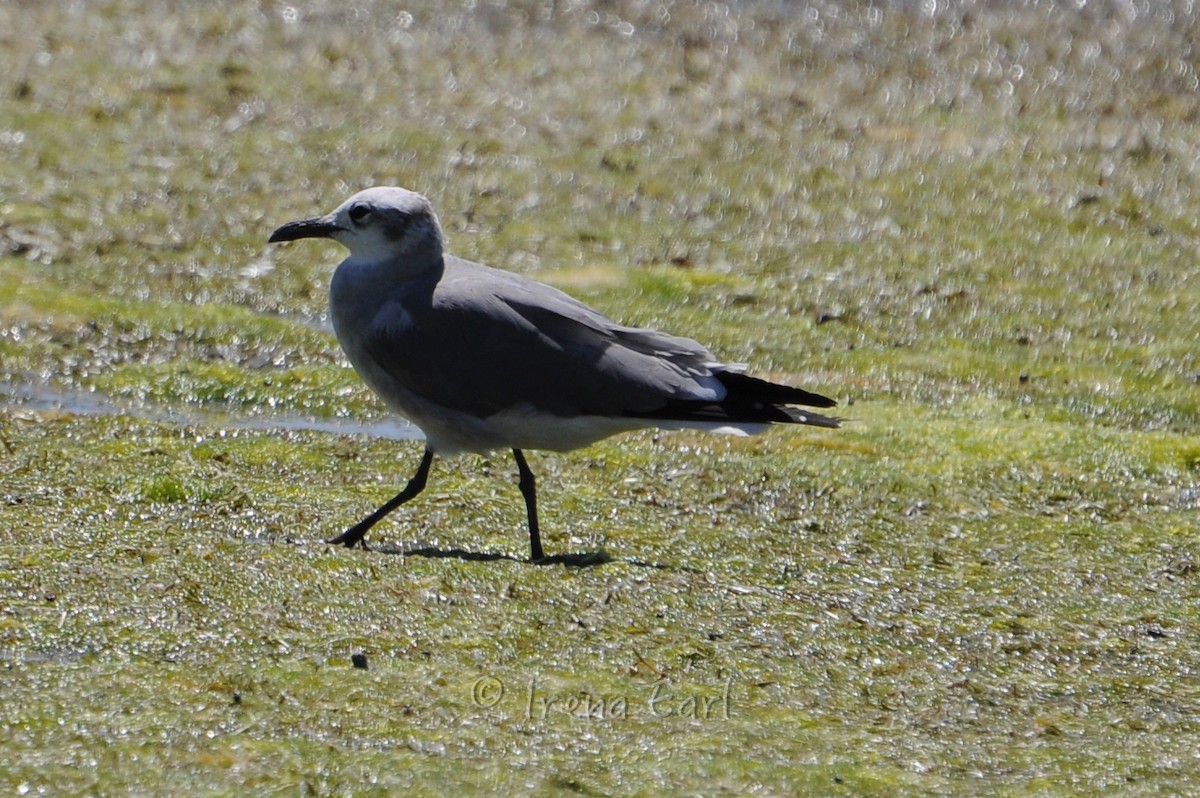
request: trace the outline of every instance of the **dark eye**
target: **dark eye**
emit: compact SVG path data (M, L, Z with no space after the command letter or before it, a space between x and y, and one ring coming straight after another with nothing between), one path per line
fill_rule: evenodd
M359 223L370 214L370 208L364 204L356 204L349 209L348 213L352 221Z

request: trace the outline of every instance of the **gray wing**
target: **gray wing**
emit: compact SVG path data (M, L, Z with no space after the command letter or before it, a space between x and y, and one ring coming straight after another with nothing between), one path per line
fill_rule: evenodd
M726 391L713 374L714 356L695 341L653 331L621 326L558 290L520 276L447 257L446 271L430 295L423 299L405 298L402 315L384 309L373 323L365 348L372 358L406 389L438 404L485 418L503 410L523 405L563 417L586 415L619 416L653 412L678 399L719 400Z

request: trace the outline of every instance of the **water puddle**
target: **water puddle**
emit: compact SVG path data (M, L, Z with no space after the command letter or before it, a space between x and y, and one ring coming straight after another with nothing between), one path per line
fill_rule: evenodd
M423 437L419 429L402 419L394 418L361 421L337 418L321 418L296 414L278 413L255 415L239 415L222 409L194 405L167 407L119 402L99 392L65 389L46 383L14 381L0 381L0 410L11 409L45 413L50 412L76 416L119 416L179 426L200 426L226 429L308 431L346 435L359 435L392 440L418 440Z

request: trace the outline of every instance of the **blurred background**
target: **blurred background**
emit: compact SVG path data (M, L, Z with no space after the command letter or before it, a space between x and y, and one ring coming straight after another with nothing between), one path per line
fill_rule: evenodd
M0 1L0 751L0 793L22 794L237 794L764 794L1189 794L1200 777L1199 608L1200 304L1198 213L1200 13L1189 0L1060 2L581 0L147 2ZM324 315L337 246L267 247L269 231L374 184L400 184L431 197L455 254L550 281L620 320L693 335L725 359L840 399L845 429L738 440L639 432L571 455L536 454L548 550L605 553L610 562L592 569L532 568L507 557L525 550L521 502L501 461L468 457L436 472L428 497L380 528L378 551L345 553L317 543L395 492L420 448L375 437L405 437L344 362ZM519 695L535 682L546 696L624 696L633 715L620 724L528 711ZM656 684L713 701L732 685L732 714L718 723L648 712L646 698ZM482 674L512 688L486 708L472 694ZM351 654L369 656L370 671L351 670Z

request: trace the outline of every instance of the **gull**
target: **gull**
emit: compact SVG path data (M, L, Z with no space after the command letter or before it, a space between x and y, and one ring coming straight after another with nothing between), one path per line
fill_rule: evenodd
M545 561L538 523L535 480L523 450L569 451L621 432L650 427L672 430L694 428L739 435L758 434L774 423L837 428L840 421L799 407L831 408L836 402L819 394L749 376L741 366L724 364L697 341L648 329L623 326L557 289L517 274L447 255L443 230L427 198L399 187L374 187L355 194L327 215L284 224L271 234L269 243L328 237L348 248L350 254L336 268L330 286L330 311L335 335L355 370L392 410L410 420L425 434L426 446L417 470L403 491L329 542L354 547L379 520L424 490L434 456L512 450L527 511L532 561Z

